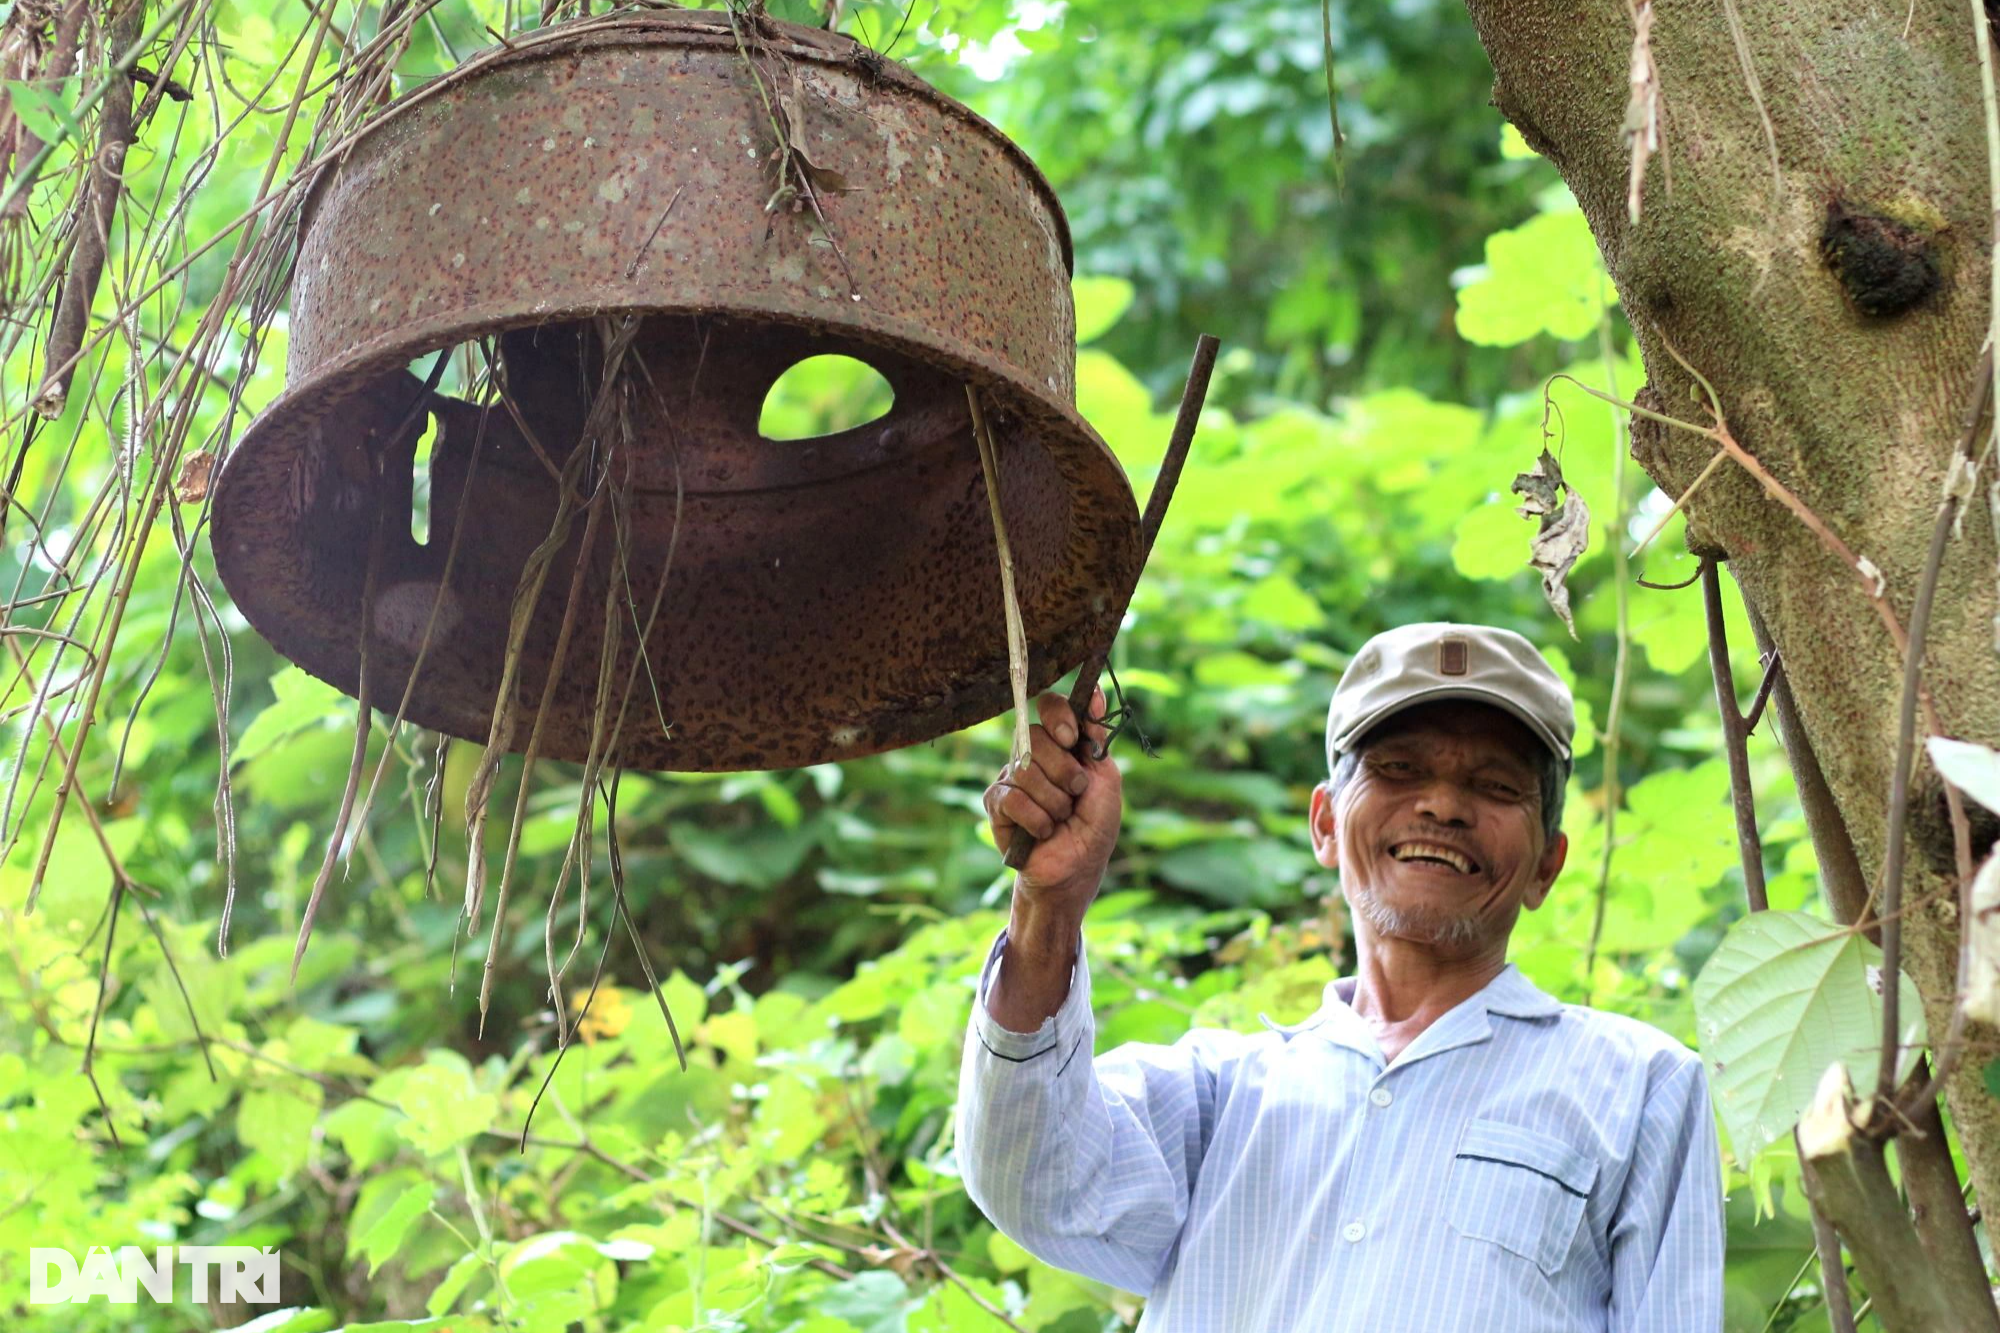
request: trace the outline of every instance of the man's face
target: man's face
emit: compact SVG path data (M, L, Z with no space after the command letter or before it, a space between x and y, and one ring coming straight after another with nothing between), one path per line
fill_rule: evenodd
M1545 838L1535 757L1542 743L1514 717L1491 706L1455 700L1417 706L1394 715L1364 740L1355 774L1336 796L1325 783L1313 793L1311 820L1316 856L1322 865L1337 869L1348 904L1377 936L1404 939L1454 957L1502 948L1521 910L1538 908L1565 861L1566 838Z

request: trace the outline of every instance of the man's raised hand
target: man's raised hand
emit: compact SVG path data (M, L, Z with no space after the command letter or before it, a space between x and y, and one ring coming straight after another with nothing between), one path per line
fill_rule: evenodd
M1111 759L1078 759L1072 752L1077 738L1077 720L1065 698L1048 692L1036 701L1040 722L1031 729L1032 746L1030 758L1005 770L985 792L984 804L997 845L1005 849L1019 826L1038 840L1016 881L1013 935L1033 926L1074 932L1099 886L1119 831L1122 802L1122 778ZM1096 749L1104 743L1108 730L1099 722L1105 711L1104 695L1099 690L1092 699L1089 733Z
M985 792L984 803L997 845L1005 849L1019 827L1039 840L1016 878L1004 962L986 998L987 1012L1007 1030L1031 1033L1059 1009L1069 992L1082 920L1101 883L1119 829L1122 803L1122 776L1110 759L1078 759L1070 752L1077 739L1077 720L1066 699L1051 692L1037 700L1041 721L1031 729L1031 755L1019 765L1010 765ZM1097 749L1107 740L1107 728L1093 719L1089 733ZM1106 703L1100 690L1092 699L1091 718L1102 719Z

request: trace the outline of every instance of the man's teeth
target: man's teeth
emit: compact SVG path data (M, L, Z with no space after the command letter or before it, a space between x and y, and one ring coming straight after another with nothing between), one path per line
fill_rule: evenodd
M1400 861L1423 859L1441 861L1461 873L1470 873L1473 867L1470 860L1457 851L1436 844L1420 843L1405 843L1392 848L1392 855Z

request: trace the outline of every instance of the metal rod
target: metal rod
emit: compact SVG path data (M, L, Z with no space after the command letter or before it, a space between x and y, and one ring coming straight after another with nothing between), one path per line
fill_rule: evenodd
M1199 336L1173 430L1141 519L1141 575L1149 556L1190 450L1219 349L1219 339L1205 333ZM1068 700L1078 720L1078 738L1071 751L1081 759L1102 758L1094 754L1085 724L1089 706L1112 645L1108 641L1104 648L1083 661ZM1036 845L1035 836L1017 824L1006 849L1004 863L1013 870L1022 869ZM1129 589L1113 623L1112 641L1137 583L1136 577L1133 589Z

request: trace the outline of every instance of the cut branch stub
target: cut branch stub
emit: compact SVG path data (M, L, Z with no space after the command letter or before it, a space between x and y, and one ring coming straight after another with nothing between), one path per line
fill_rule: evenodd
M1138 569L1138 517L1122 468L1073 407L1075 346L1067 225L1051 190L1019 150L961 105L835 34L712 13L660 12L583 19L519 39L394 105L308 195L293 289L288 392L249 428L217 480L213 538L220 575L251 624L306 670L352 693L365 539L376 507L390 509L368 670L382 698L401 694L438 598L441 609L407 716L460 737L486 738L503 678L510 600L529 554L551 529L559 470L578 448L605 449L584 420L605 375L599 316L640 315L612 476L630 513L630 541L601 543L577 587L593 607L616 592L644 617L671 552L672 572L650 636L624 635L618 679L643 655L663 707L633 708L612 764L683 771L769 768L846 758L925 740L1002 712L1010 701L1002 596L964 386L975 386L990 418L1030 653L1030 688L1042 688L1108 640ZM818 439L777 443L758 433L759 405L780 374L807 356L832 353L861 359L889 381L896 404L884 418ZM578 761L588 753L602 629L589 616L549 697L542 753ZM489 407L426 390L405 368L420 355L490 339L507 401ZM564 609L554 592L537 605L510 689L526 715L540 703ZM415 453L431 428L427 539L408 535ZM559 554L546 586L570 587L579 551L574 540ZM458 523L469 523L447 587L440 581Z

